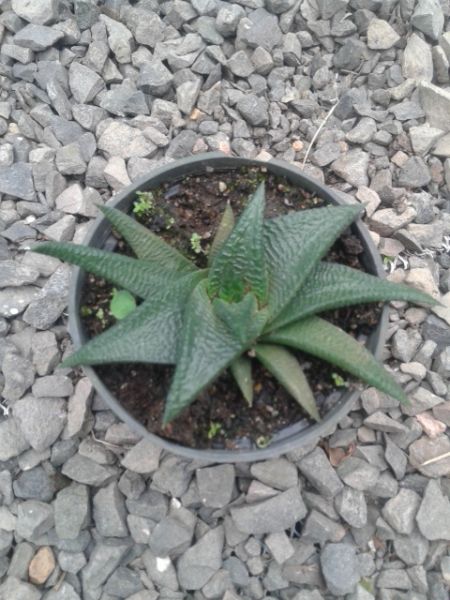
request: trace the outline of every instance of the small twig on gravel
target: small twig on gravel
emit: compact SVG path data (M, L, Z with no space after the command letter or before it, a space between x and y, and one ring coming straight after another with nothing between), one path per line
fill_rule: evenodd
M95 434L91 433L93 440L99 443L104 445L121 451L125 451L130 449L133 447L131 446L122 446L112 443L96 438Z
M9 413L10 407L3 405L0 401L0 408L2 411L4 416L9 416Z
M421 467L429 465L444 459L450 457L450 452L446 452L448 453L445 453L436 457L430 459L420 464Z
M309 156L311 150L316 140L327 121L331 117L339 102L339 98L333 105L328 112L326 116L316 131L309 145L306 153L302 163L302 168L304 168L307 160Z
M52 589L56 592L58 592L61 587L66 575L66 572L63 571L58 579Z

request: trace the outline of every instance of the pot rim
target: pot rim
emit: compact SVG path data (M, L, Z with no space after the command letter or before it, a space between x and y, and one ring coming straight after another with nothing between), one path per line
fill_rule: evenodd
M323 420L298 431L292 431L293 425L287 427L282 431L286 434L264 448L243 450L200 449L187 447L165 439L150 432L125 409L120 402L108 389L92 367L83 365L82 370L90 380L97 392L111 410L134 431L156 446L189 460L197 460L210 463L230 463L258 461L279 456L295 450L302 446L308 445L333 432L338 422L348 414L362 391L356 390L344 392L331 410L324 416ZM147 175L140 177L109 200L106 205L126 210L130 207L137 191L151 189L164 182L179 179L190 174L206 172L210 169L226 170L238 168L242 166L261 166L276 174L284 176L295 184L315 193L332 204L341 205L345 203L334 191L311 177L294 165L275 159L264 161L229 156L218 152L200 154L177 160L155 168ZM69 288L69 301L68 305L69 323L68 327L75 349L79 348L86 340L78 308L84 279L84 272L78 267L72 267L73 271ZM359 218L352 226L363 243L368 270L380 277L386 277L380 257L367 228ZM388 323L388 307L384 305L377 326L367 342L368 349L378 358L386 339ZM101 246L112 229L105 217L101 214L90 226L83 242L86 245Z

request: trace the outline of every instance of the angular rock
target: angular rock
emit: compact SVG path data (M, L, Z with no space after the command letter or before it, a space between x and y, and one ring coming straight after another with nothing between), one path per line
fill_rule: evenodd
M340 515L350 526L358 528L364 527L367 522L367 506L363 492L353 489L349 487L345 487L343 491L337 496L335 502L336 508Z
M172 505L170 515L161 520L153 529L149 544L151 550L157 556L166 556L174 558L184 553L191 545L193 535L196 522L195 516L183 507L175 508Z
M384 518L391 527L400 534L407 535L412 533L414 526L415 519L420 503L420 496L412 490L406 488L402 488L395 497L388 500L382 510L382 514Z
M409 460L413 467L414 467L424 475L430 477L438 477L450 475L450 441L447 435L441 435L434 439L424 436L412 443L409 447Z
M110 482L116 474L116 470L112 467L108 466L103 466L79 454L74 454L64 465L62 469L62 473L74 481L88 485L99 486L104 485Z
M76 62L72 62L69 71L69 83L70 89L76 102L80 104L84 104L92 101L99 92L103 89L104 85L103 79L91 69Z
M433 127L439 128L445 131L450 131L450 92L425 81L420 84L419 88L421 105L426 114L427 122Z
M281 458L253 464L250 469L251 474L265 484L273 488L281 490L286 490L297 485L298 481L297 467L285 459Z
M398 34L387 21L375 18L370 21L367 31L367 44L370 49L375 50L386 50L392 47L400 40L400 36Z
M328 541L335 542L339 542L344 538L346 531L344 527L339 523L323 514L317 510L313 509L309 514L305 521L302 531L302 536L305 541L309 541L323 545Z
M146 550L142 556L142 561L143 563L150 581L158 586L174 592L179 591L179 585L175 569L170 558L166 557L156 557L150 550Z
M17 162L10 166L0 166L0 193L5 194L28 201L35 201L35 194L32 175L32 169L31 165L21 162Z
M235 507L231 509L231 515L238 529L246 533L253 534L275 533L278 531L286 529L292 526L306 515L306 508L303 502L299 489L295 487L266 500L251 505Z
M133 46L133 36L129 29L122 23L103 14L101 14L99 18L106 26L108 37L108 43L118 63L122 64L131 63L131 54Z
M69 279L71 268L67 265L61 265L53 274L41 290L38 297L30 303L23 317L23 320L37 329L44 330L49 329L52 324L58 319L67 305L67 299ZM74 218L70 217L75 222Z
M4 386L2 394L5 399L11 401L17 400L22 397L32 384L34 380L34 370L32 366L31 361L13 352L8 352L2 363L2 369L4 377Z
M4 582L0 586L0 593L4 598L22 600L39 600L42 598L41 591L31 584L25 582L11 576L6 578Z
M19 287L26 284L35 283L40 275L39 271L31 267L12 260L2 260L0 263L0 288L11 287Z
M82 154L81 149L78 143L74 142L58 149L56 153L56 166L59 172L64 175L82 175L86 170L87 166Z
M391 208L387 208L378 210L370 217L369 222L371 230L372 230L384 237L390 237L398 230L403 228L414 220L417 213L413 207L408 207L399 215L396 210Z
M340 177L355 187L367 186L369 182L367 172L369 161L369 154L359 149L351 150L344 154L331 164L331 169Z
M351 456L342 461L337 470L337 473L344 483L357 490L364 491L374 486L379 476L380 471L377 467L361 459Z
M28 500L18 505L18 509L16 533L27 540L33 540L50 530L54 523L54 514L52 506L35 500Z
M64 400L55 398L36 398L32 396L28 396L14 403L13 413L19 424L21 430L25 438L32 447L37 451L41 451L49 448L58 437L62 430L65 424L67 416L66 411L66 404Z
M421 535L418 531L414 530L410 536L396 536L393 542L395 552L400 560L401 560L408 566L423 564L427 555L429 548L428 540Z
M132 544L128 538L122 539L108 539L99 541L94 547L89 559L88 563L82 572L82 580L84 589L96 589L100 587L116 569L124 556L130 548Z
M320 557L321 568L328 590L333 594L339 596L353 592L360 577L358 560L356 555L355 548L349 544L341 543L337 544L328 544L322 551Z
M246 94L236 103L236 108L245 120L253 126L263 126L267 125L269 120L268 105L264 99L253 94Z
M411 24L417 29L421 31L432 40L437 41L443 30L444 24L444 15L439 0L419 0L419 1L411 18Z
M122 466L136 473L149 474L157 470L161 453L161 449L155 446L145 439L139 442L132 448L128 452L122 460Z
M121 122L114 121L108 125L101 135L98 141L98 147L110 156L118 156L125 159L132 157L143 157L153 155L156 150L156 146L146 139L141 131Z
M5 317L7 318L16 316L23 312L32 301L40 295L40 289L32 286L25 286L18 288L5 288L4 290L0 290L0 317Z
M407 79L411 79L422 82L430 82L433 78L433 63L431 49L429 45L420 37L414 32L408 39L404 52L402 62L402 74Z
M32 391L33 395L38 398L45 397L66 397L71 395L73 391L73 387L72 380L68 377L64 375L51 375L39 378L37 378L33 386Z
M196 104L199 93L201 89L202 82L200 78L195 78L197 79L191 81L187 81L178 86L176 90L177 98L177 104L180 110L183 114L190 115Z
M167 67L160 61L152 61L152 63L144 63L141 67L137 83L138 87L145 93L160 97L165 95L169 90L172 84L173 76Z
M249 13L248 18L240 20L237 32L237 39L243 42L252 48L261 47L270 51L276 46L280 45L282 41L282 33L279 27L277 17L271 14L261 7Z
M216 28L219 33L225 37L233 36L241 19L245 14L244 9L237 4L230 4L221 6L216 17Z
M52 500L55 493L55 480L49 476L45 469L41 466L37 466L21 473L14 482L13 487L15 496L22 499L33 499L48 502Z
M58 18L58 4L57 0L39 0L39 2L35 2L28 0L12 0L11 6L16 15L28 22L40 25L45 25L54 21Z
M56 532L59 538L73 540L78 537L82 529L88 525L90 513L89 492L87 486L76 483L72 483L71 485L65 488L58 493L54 503L55 519L55 524Z
M430 171L422 158L416 156L408 159L401 169L397 180L399 185L410 188L423 187L430 183L431 179Z
M317 446L313 451L299 461L298 466L299 470L318 491L323 495L329 497L333 497L337 494L342 491L343 487L342 483L329 461L324 451Z
M213 467L198 469L196 472L196 476L199 495L204 505L208 507L219 508L223 508L231 501L234 489L235 471L233 465L220 465Z
M178 579L182 587L187 590L197 590L202 588L220 568L222 564L222 551L224 540L224 531L222 525L207 532L195 545L190 548L182 555L178 561L177 568Z
M0 422L0 461L6 461L19 455L29 447L29 443L24 436L20 428L18 421L15 418L11 417L6 420ZM0 492L0 501L2 496Z
M425 490L423 499L418 510L416 519L420 531L425 538L431 541L438 540L450 540L450 502L447 496L443 494L439 482L435 480L429 481Z
M18 45L32 50L38 52L40 52L52 46L59 40L64 37L64 33L56 29L40 25L30 24L20 30L14 37L14 43Z
M126 512L124 498L119 490L116 482L111 482L109 485L99 490L93 499L93 516L96 528L100 534L105 537L126 537L128 534L128 529L126 523Z
M444 133L441 129L430 127L428 123L408 129L413 149L415 153L422 156L428 152L435 144L435 143Z
M294 548L285 532L280 532L278 533L273 533L267 536L265 540L265 544L269 549L272 555L278 564L282 564L292 556L295 552Z
M81 600L80 595L76 592L74 587L69 583L67 581L63 581L60 586L56 589L51 589L46 595L46 600Z

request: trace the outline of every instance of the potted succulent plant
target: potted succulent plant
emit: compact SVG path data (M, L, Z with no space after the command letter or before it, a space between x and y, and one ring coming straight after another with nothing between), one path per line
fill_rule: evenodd
M396 299L431 305L436 301L418 290L383 280L381 262L367 230L358 219L362 211L359 205L344 205L330 190L309 178L296 168L277 161L262 163L207 153L166 165L138 181L101 209L103 215L95 222L84 245L50 242L39 244L35 250L77 265L70 294L70 328L77 350L65 360L64 366L82 366L107 404L132 427L157 444L189 458L217 461L253 460L280 454L324 435L349 411L359 392L358 387L341 388L332 407L324 403L321 416L303 367L305 353L326 361L403 402L408 402L403 390L369 350L379 350L383 343L387 310L383 310L368 342L369 348L319 314L345 306ZM207 448L188 447L174 441L174 423L188 428L194 419L184 417L225 370L229 373L228 384L242 397L242 412L251 413L255 395L265 399L263 385L252 376L258 362L309 419L289 424L273 435L245 438L246 447L230 438L224 448L217 448L216 432L227 438L223 422L209 420L207 437L211 442ZM164 235L157 235L135 219L153 211L154 194L162 185L201 175L208 178L214 173L230 172L239 181L241 166L257 169L259 175L250 198L243 198L237 211L227 200L226 184L221 185L223 213L210 225L211 240L196 234L190 235L191 257L177 247L183 224L164 214ZM172 365L156 435L131 415L103 381L98 365L140 364ZM116 286L109 309L118 321L88 341L80 313L85 292L86 271ZM265 172L284 178L296 193L307 190L311 208L284 207L267 219ZM334 243L350 226L361 246L367 272L323 259ZM149 383L139 388L139 402L156 403L152 386L158 377L151 375ZM104 249L112 228L119 234L123 251ZM220 404L220 389L225 390L224 405L228 403L228 388L218 386L207 397ZM230 418L239 418L239 409ZM167 235L173 225L176 232Z

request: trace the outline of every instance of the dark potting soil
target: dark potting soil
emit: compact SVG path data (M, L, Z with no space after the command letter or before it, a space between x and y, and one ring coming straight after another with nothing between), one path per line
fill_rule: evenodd
M151 432L182 445L199 448L244 448L266 445L277 432L296 423L305 428L312 423L299 405L258 362L254 361L254 402L252 407L248 407L231 375L226 371L211 385L176 419L163 429L161 424L164 406L174 367L139 363L96 366L95 370L106 385L128 411ZM205 175L188 177L179 182L167 183L152 191L152 208L134 217L182 252L202 268L206 265L207 252L227 202L230 202L236 216L260 181L266 181L266 218L304 209L322 206L326 202L304 190L294 187L286 180L257 168L244 168L239 172L216 172ZM82 312L83 322L89 337L96 336L116 321L108 309L113 286L89 273L84 284ZM350 376L324 361L296 352L297 357L306 373L322 417L330 408L330 394L336 390L336 384L354 387L354 381ZM371 333L378 321L382 306L371 304L340 309L321 314L326 318L357 338L362 340ZM360 260L364 249L359 239L348 231L334 245L325 259L365 270ZM118 235L114 234L117 241L115 251L131 255L132 251ZM199 236L199 243L192 243L192 234Z

